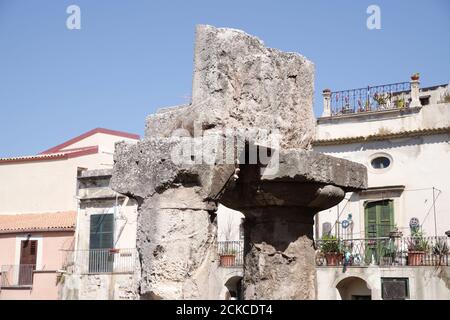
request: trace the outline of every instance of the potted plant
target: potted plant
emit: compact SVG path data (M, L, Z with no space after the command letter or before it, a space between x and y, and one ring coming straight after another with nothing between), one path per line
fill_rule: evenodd
M415 81L419 80L420 76L420 74L416 72L417 73L415 73L411 76L411 80Z
M236 255L236 250L234 249L230 249L226 248L221 254L220 252L220 265L223 266L233 266L235 265Z
M416 266L423 265L425 261L425 254L429 247L428 241L424 237L423 233L417 230L411 237L408 241L408 265L412 266Z
M439 238L438 238L432 249L433 254L436 259L433 259L436 265L444 265L446 264L446 260L449 252L449 247L448 247L446 239L442 237L441 237Z
M377 103L379 107L384 108L386 106L388 99L387 95L383 94L385 93L378 94L376 91L373 96L374 99Z
M337 266L342 259L343 256L341 251L339 239L334 236L328 235L324 235L321 240L321 244L320 247L321 251L325 256L327 266Z
M400 108L401 109L405 107L406 103L405 104L405 99L403 98L397 98L399 99L395 100L394 105L395 103L396 108Z
M395 256L397 251L395 245L393 241L389 241L387 245L382 250L382 255L381 264L387 266L389 266L393 264Z

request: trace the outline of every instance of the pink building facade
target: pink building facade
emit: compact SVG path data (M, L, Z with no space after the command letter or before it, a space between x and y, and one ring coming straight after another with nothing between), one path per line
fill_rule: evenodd
M1 251L0 258L0 300L23 299L44 299L49 300L58 299L61 282L60 272L68 251L73 247L76 216L76 212L59 212L53 213L10 215L0 215L0 247Z
M122 141L132 143L138 141L139 135L101 128L96 128L36 155L5 158L0 159L0 299L60 299L62 286L65 279L63 267L67 265L68 257L76 248L75 237L80 201L77 194L78 186L77 180L83 171L112 169L115 143Z

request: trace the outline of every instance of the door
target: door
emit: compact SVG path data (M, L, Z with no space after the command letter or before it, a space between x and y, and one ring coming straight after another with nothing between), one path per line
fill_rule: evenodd
M388 238L390 232L394 226L394 221L393 200L382 200L380 201L370 202L365 205L365 234L367 241L366 240L365 261L368 265L373 261L378 264L381 256L383 256L389 245L389 240L379 238Z
M18 282L19 285L32 285L33 281L33 270L35 270L37 258L37 240L22 240L21 242L20 263L18 273L19 273Z
M114 234L114 214L93 214L90 218L89 265L89 273L107 273L113 271L114 254L112 254L109 249L113 248Z

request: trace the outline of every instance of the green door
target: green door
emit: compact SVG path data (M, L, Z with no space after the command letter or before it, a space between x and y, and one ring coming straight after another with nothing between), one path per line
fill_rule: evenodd
M378 238L387 238L394 225L394 221L393 200L380 200L382 201L368 202L365 206L365 235L366 239L365 261L368 265L374 259L376 263L379 263L381 257L389 244L389 240L382 240Z

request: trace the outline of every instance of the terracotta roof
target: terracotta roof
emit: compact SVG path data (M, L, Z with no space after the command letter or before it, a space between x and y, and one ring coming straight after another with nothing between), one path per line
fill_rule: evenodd
M342 144L356 143L363 142L376 141L390 139L409 137L430 135L437 134L450 133L450 127L443 127L439 128L419 129L415 130L403 131L391 133L389 132L376 134L365 136L344 137L331 139L321 139L313 141L313 146L335 145Z
M41 154L29 156L23 156L4 158L0 158L0 164L5 163L27 162L34 161L45 161L54 160L67 159L81 156L91 154L98 153L98 146L87 146L89 147L76 148L72 149L68 149L58 152L53 153Z
M4 215L0 215L0 233L32 232L33 231L70 231L75 229L76 217L76 211L69 211L67 212L39 213L29 214Z

